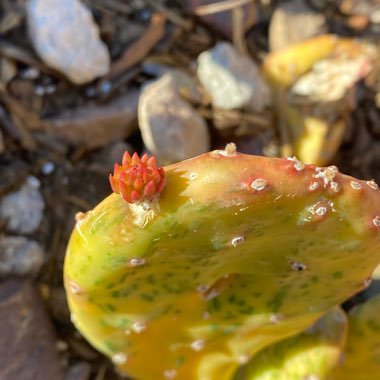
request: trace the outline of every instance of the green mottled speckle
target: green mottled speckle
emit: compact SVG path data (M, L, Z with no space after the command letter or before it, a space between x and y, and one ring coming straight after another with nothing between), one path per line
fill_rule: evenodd
M277 312L280 310L283 303L286 297L288 290L291 287L288 285L286 286L285 286L278 292L275 295L267 304L272 310L273 312Z
M342 278L343 277L343 273L341 271L337 271L332 274L333 278L338 279Z
M152 302L155 298L153 294L147 293L142 293L141 296L142 299L148 302Z
M112 341L106 340L105 342L104 340L104 345L107 351L114 352L116 352L116 347L114 343Z

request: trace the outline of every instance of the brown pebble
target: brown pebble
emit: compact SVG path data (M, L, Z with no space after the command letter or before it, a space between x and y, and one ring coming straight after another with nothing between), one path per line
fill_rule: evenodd
M355 15L348 18L347 21L348 26L352 28L353 29L360 31L365 29L369 24L369 18L365 15Z
M0 379L19 380L63 380L63 374L58 353L56 347L56 340L53 328L37 291L29 281L9 280L0 284Z

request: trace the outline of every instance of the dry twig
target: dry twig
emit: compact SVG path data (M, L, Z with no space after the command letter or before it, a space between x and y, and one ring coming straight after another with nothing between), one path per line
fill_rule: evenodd
M144 34L133 44L127 48L127 49L119 59L113 63L109 72L102 80L101 82L110 81L128 70L141 61L145 57L164 35L165 32L166 18L163 14L156 13L152 15L150 25Z
M193 25L192 22L185 19L167 7L160 3L156 0L144 0L146 1L144 2L157 11L165 15L168 20L172 22L172 23L181 27L188 31L192 29Z

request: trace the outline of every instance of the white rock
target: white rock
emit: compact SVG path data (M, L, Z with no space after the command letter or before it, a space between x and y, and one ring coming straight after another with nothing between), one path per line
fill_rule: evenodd
M163 77L146 86L143 90L140 99L138 109L138 117L143 139L146 146L157 158L160 164L168 164L196 156L209 150L210 146L210 139L206 123L202 117L194 110L192 106L181 98L173 81L173 77L169 75L164 75Z
M217 108L228 109L233 109L245 107L257 111L261 111L271 103L271 97L269 87L262 77L259 69L251 58L242 55L234 49L230 43L224 42L219 42L211 49L204 52L199 55L197 73L199 80L211 97L213 105Z
M28 25L33 46L45 63L49 66L61 72L76 84L83 84L107 73L110 67L110 56L105 44L99 39L99 30L92 17L90 10L78 0L28 0L26 9Z
M38 178L31 176L29 176L23 186L18 191L5 195L0 202L0 218L5 220L9 231L20 233L32 233L37 229L41 222L43 214L44 204L43 198L38 188L40 184Z
M295 0L282 3L277 5L271 19L269 31L269 43L271 51L278 51L285 48L314 36L326 33L328 29L326 23L326 19L324 14L315 12L308 6L304 0Z
M26 239L28 238L17 236L19 237L5 237L0 240L0 276L15 275L30 275L32 276L37 275L44 261L44 253L41 247L37 242Z

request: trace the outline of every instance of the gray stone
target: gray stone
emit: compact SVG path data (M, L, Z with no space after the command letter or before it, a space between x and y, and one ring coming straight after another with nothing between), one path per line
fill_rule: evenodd
M9 280L0 284L0 379L15 380L63 380L63 375L56 346L56 341L53 328L38 293L28 281Z
M209 104L210 100L207 94L201 85L197 78L182 70L174 68L170 66L149 61L143 64L143 68L145 72L156 77L160 77L166 74L171 76L174 83L180 95L185 99L195 103Z
M85 362L79 362L70 367L67 372L65 376L64 380L88 380L90 379L91 371L91 366L89 363Z
M205 0L183 0L182 2L185 9L187 9L203 22L229 39L233 39L234 25L234 20L233 13L236 9L240 9L242 13L242 18L240 27L244 33L250 29L254 25L257 20L258 9L258 2L252 1L247 1L241 2L237 1ZM202 12L202 8L204 9L208 7L210 5L210 11ZM215 7L214 11L211 10Z
M0 202L0 218L6 221L8 230L17 233L26 234L34 232L39 226L43 217L44 201L39 189L40 183L36 177L28 176L26 181L18 191L5 195Z
M114 141L125 138L137 130L137 106L140 92L136 90L131 91L118 97L112 99L106 103L100 104L91 103L77 108L68 110L57 116L47 119L42 122L42 127L52 135L60 138L74 145L81 144L91 149L104 146Z
M10 59L4 57L0 59L0 79L3 85L5 86L17 75L17 71L16 62Z
M95 23L89 9L78 0L28 0L26 10L30 35L34 48L47 65L63 73L68 79L77 84L83 84L107 73L110 67L110 58L108 50L104 43L100 40L98 27Z
M280 50L307 39L322 34L327 33L327 27L325 17L323 14L316 12L309 8L304 0L294 0L277 5L271 19L269 31L269 43L271 52Z
M216 108L229 109L245 108L256 111L261 111L271 103L271 96L269 87L261 75L260 70L251 58L240 54L230 43L224 42L219 42L211 49L204 52L199 55L197 73L199 80L211 97L212 103Z
M202 117L198 114L192 106L181 98L173 81L172 75L164 75L163 77L146 86L143 90L139 101L138 112L139 123L143 140L146 146L156 157L159 163L164 165L193 157L209 150L210 146L210 139L206 123Z
M27 238L18 236L20 237L5 237L0 240L0 276L15 275L28 275L33 276L37 275L44 261L44 253L41 247L37 242L29 240Z

